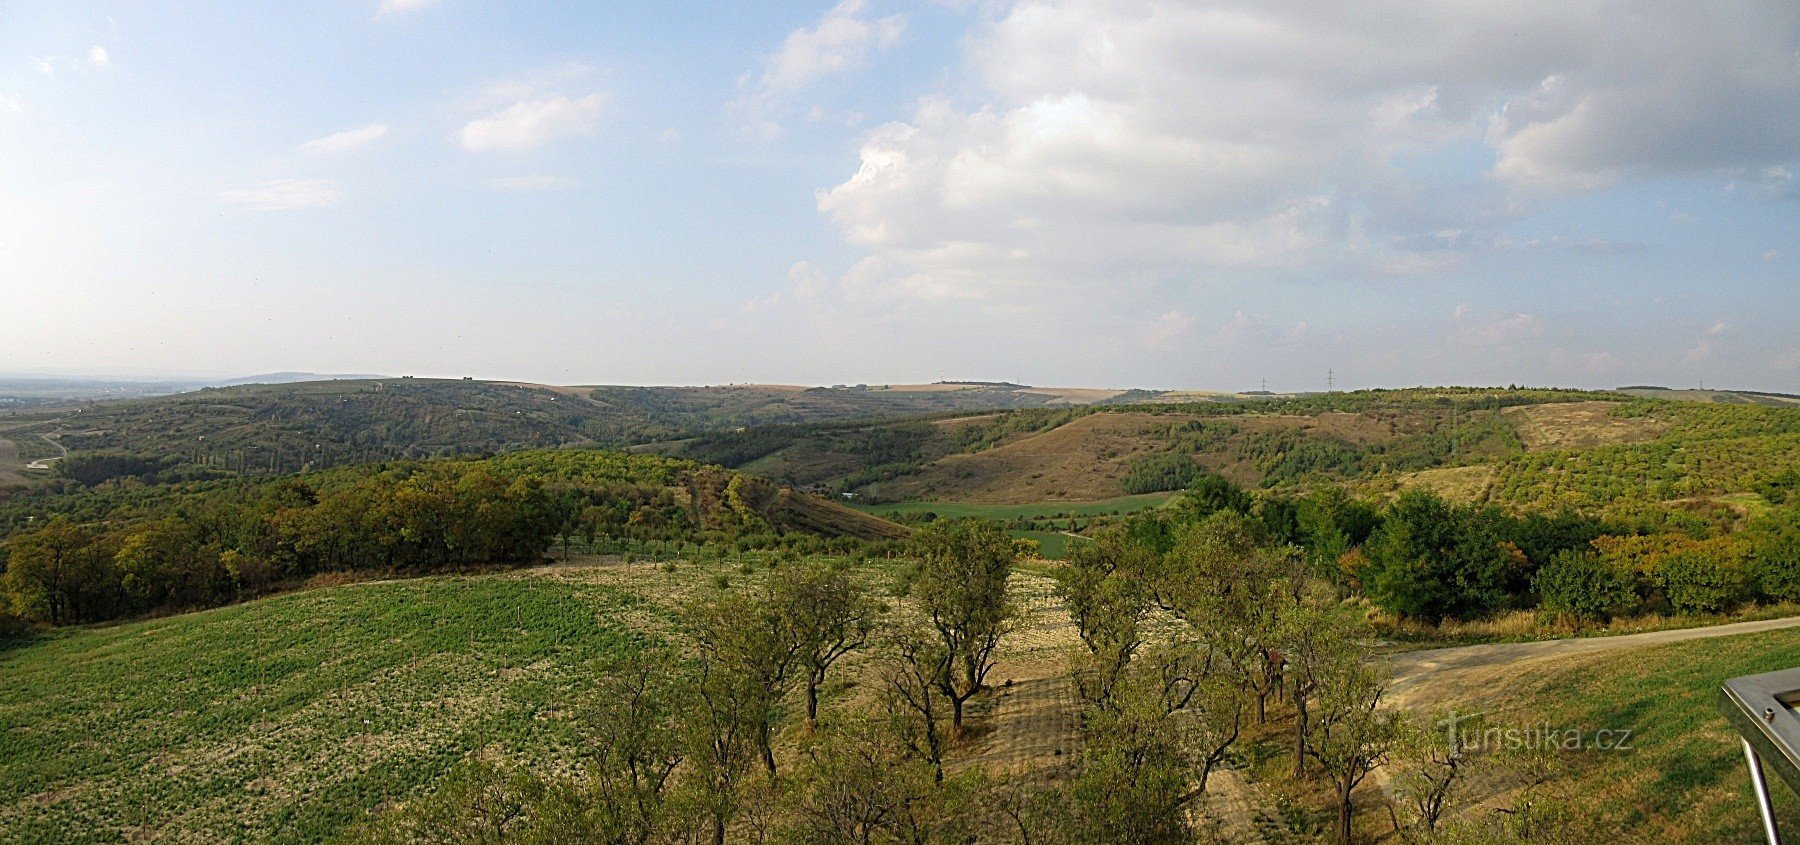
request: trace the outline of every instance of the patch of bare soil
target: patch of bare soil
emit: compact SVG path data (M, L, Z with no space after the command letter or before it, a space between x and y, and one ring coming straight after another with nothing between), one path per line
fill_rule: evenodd
M1529 451L1538 451L1585 448L1604 445L1643 442L1654 439L1667 429L1667 424L1654 419L1618 417L1612 414L1618 403L1599 401L1589 401L1512 407L1504 411L1521 441Z
M1263 834L1259 820L1278 815L1272 799L1257 785L1246 780L1237 769L1222 766L1209 776L1204 801L1205 815L1218 825L1215 832L1219 842L1235 845L1263 845L1267 840Z

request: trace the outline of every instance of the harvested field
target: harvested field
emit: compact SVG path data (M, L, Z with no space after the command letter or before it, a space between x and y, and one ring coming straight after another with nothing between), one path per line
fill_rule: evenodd
M1611 413L1618 407L1617 403L1597 401L1520 406L1508 409L1504 412L1513 425L1520 440L1529 451L1573 449L1616 444L1645 442L1654 439L1667 430L1667 423L1646 417L1619 417Z

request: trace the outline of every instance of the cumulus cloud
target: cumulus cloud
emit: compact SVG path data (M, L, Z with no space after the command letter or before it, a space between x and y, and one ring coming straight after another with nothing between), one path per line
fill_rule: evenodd
M276 211L329 205L341 199L342 193L333 183L323 180L281 179L268 181L255 186L229 190L222 193L221 200L253 211Z
M306 142L301 147L309 153L327 154L347 151L370 144L386 135L390 128L384 124L374 123L364 126L339 132Z
M555 94L518 101L494 113L468 122L459 133L462 146L471 151L526 152L561 140L592 135L597 132L603 109L609 98L604 92L577 96Z
M739 82L745 92L733 105L742 114L747 132L770 138L781 130L776 115L787 98L823 77L865 67L872 55L890 48L905 31L906 17L899 14L878 18L867 15L864 0L843 0L812 27L792 30L777 50L764 58L760 72L747 75Z
M109 66L111 61L108 51L102 46L96 45L91 47L88 53L88 60L91 65L97 68L103 68Z
M1730 332L1731 328L1725 321L1718 321L1711 325L1705 332L1706 335L1713 336L1721 336Z
M1731 11L1648 1L1621 8L1607 2L1455 4L1394 0L1378 14L1347 0L1298 5L1137 0L1019 0L987 17L966 41L967 77L950 83L957 96L927 96L905 118L875 127L862 138L857 171L818 195L818 208L889 274L889 284L868 283L871 290L919 290L977 298L1108 295L1128 286L1202 285L1221 272L1324 270L1401 276L1442 274L1483 252L1549 248L1601 253L1641 247L1591 234L1514 241L1497 234L1540 190L1591 190L1637 174L1762 174L1797 157L1800 96L1791 45L1800 28L1800 7L1776 2L1735 5ZM1487 179L1444 177L1403 166L1409 158L1481 148L1495 160ZM774 61L758 84L809 79L807 72L778 73Z

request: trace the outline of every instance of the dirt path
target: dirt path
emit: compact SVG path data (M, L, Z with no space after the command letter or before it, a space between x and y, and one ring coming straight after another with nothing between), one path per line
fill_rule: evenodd
M1496 667L1527 661L1632 648L1641 646L1800 627L1800 617L1784 618L1624 635L1457 647L1401 653L1387 658L1392 680L1389 687L1391 700L1396 706L1407 707L1425 700L1426 682L1433 689L1455 688L1465 681L1489 678Z
M48 470L54 462L66 458L69 452L59 441L59 435L53 434L38 435L43 440L58 449L61 454L56 457L40 459L26 464L24 468L34 470Z

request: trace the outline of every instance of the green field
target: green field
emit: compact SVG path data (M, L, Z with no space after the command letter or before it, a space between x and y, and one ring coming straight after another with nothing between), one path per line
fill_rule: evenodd
M935 513L941 518L979 518L1003 521L1018 519L1042 520L1047 519L1082 518L1140 511L1167 505L1177 494L1171 491L1123 496L1100 500L1071 502L1053 501L1022 504L990 504L955 502L909 502L886 504L851 504L857 509L880 515Z
M1013 536L1037 541L1039 545L1039 554L1044 557L1059 560L1066 558L1068 545L1072 542L1076 542L1074 537L1060 532L1042 531L1012 531Z
M0 652L0 842L108 842L142 839L302 842L327 838L384 800L416 791L472 752L483 748L526 759L567 759L578 735L576 704L602 664L647 640L608 620L638 604L634 596L602 586L547 579L492 576L375 583L312 591L154 621L60 630Z

